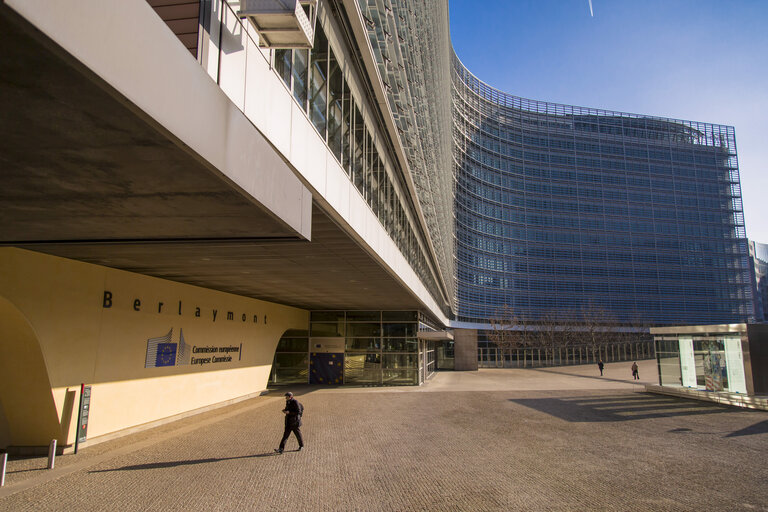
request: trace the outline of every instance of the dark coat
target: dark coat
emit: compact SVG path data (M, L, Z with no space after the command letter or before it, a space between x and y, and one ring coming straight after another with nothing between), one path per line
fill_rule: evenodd
M303 424L301 420L303 412L303 407L294 397L286 401L286 406L283 410L283 412L286 412L285 417L285 425L292 427L299 427Z

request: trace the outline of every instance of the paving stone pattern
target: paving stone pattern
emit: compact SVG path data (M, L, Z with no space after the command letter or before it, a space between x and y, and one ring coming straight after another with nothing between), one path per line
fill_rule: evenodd
M45 471L45 458L11 461L6 486L0 490L0 511L37 510L239 510L362 511L605 510L628 511L657 510L682 511L768 510L768 413L643 393L618 371L612 378L610 364L603 381L591 366L544 370L485 370L469 373L442 373L422 388L381 388L297 389L297 397L305 406L304 431L307 448L299 454L292 437L283 456L272 454L282 434L282 397L275 393L82 450L78 455L58 456L56 470Z

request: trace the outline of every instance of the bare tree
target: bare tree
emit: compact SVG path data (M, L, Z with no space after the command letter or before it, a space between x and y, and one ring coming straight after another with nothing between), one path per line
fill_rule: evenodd
M601 353L604 346L608 344L615 335L616 329L618 322L615 317L602 307L590 301L581 309L581 320L580 325L582 332L584 341L592 355L592 359L596 359L596 353Z
M559 321L559 316L556 311L548 310L541 315L538 319L534 334L538 346L544 349L545 353L545 359L555 366L555 355L557 350L567 344L568 339L564 336L566 325Z
M500 351L503 360L514 350L530 346L533 338L531 334L527 316L515 314L513 310L508 306L504 306L495 317L490 319L492 329L488 333L488 338Z

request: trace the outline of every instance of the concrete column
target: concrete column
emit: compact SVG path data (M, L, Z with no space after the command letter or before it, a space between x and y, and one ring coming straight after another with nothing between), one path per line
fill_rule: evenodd
M477 330L473 329L454 329L454 341L455 371L474 371L478 370L478 339Z

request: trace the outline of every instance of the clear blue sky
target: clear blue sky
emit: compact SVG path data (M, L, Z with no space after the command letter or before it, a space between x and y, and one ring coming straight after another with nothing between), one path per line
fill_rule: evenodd
M643 114L730 125L735 126L747 233L750 238L768 244L768 0L592 0L594 17L590 17L589 0L449 0L452 40L457 55L473 74L488 84L511 94L540 100Z

